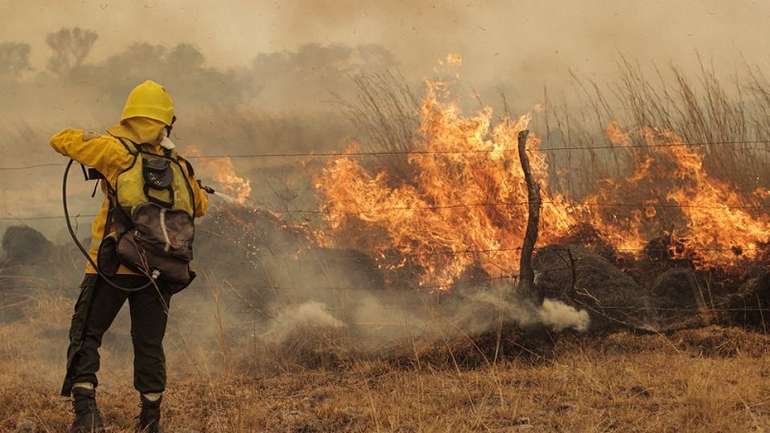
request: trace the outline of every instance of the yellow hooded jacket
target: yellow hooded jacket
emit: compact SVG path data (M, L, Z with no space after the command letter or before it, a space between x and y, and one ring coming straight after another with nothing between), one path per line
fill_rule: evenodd
M165 126L162 122L146 118L136 117L123 120L120 124L108 128L106 135L93 135L81 129L65 129L52 137L50 144L57 152L74 160L99 171L114 189L118 174L130 167L134 157L116 137L124 138L136 143L150 143L156 141ZM110 203L105 192L100 210L91 227L92 239L89 253L92 259L96 262L98 250L104 234ZM208 211L208 195L202 190L192 174L188 171L186 163L181 165L192 187L196 205L194 217L201 217ZM158 145L144 145L145 150L162 156L164 150ZM132 275L136 273L121 265L117 274ZM96 274L96 269L87 261L85 272L89 274Z

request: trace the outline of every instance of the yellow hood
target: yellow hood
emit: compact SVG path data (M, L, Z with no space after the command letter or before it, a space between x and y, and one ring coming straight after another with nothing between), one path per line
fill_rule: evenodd
M134 117L123 120L118 124L106 129L110 134L114 136L128 139L137 144L151 144L156 147L160 142L159 138L166 125L163 122L148 118L142 117Z

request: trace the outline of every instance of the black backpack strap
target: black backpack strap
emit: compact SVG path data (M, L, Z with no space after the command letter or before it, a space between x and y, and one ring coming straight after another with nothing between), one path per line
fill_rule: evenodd
M122 137L112 136L117 139L131 155L135 155L140 151L137 145L130 140L126 138Z

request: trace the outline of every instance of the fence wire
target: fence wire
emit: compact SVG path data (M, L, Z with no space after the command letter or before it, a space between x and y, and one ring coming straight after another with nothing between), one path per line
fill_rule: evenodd
M546 201L541 201L540 205L556 205L571 209L588 208L656 208L673 209L677 208L694 209L713 209L734 210L741 209L764 210L770 209L768 205L757 204L753 205L698 205L663 203L578 203L574 204L562 202ZM379 207L368 209L351 209L350 213L384 212L399 211L425 211L462 208L497 207L501 208L527 206L532 203L527 201L517 202L462 203L432 206L420 206L410 207L406 206L384 207ZM0 221L14 221L41 220L62 218L61 215L21 215L17 216L6 216L0 217ZM323 209L270 209L269 211L278 214L317 214L322 215L329 212ZM80 214L74 216L84 218L98 216L95 214Z
M500 151L490 150L476 150L474 151L398 151L364 152L278 153L243 154L217 154L189 156L190 160L223 159L300 158L355 157L368 157L406 155L429 155L486 154ZM701 147L713 145L733 145L770 144L770 140L727 140L725 141L693 142L681 142L653 144L552 147L537 149L542 152L582 150L615 150L646 148ZM540 201L541 205L558 205L570 208L627 208L631 207L646 208L687 208L710 209L742 209L765 210L770 207L765 205L716 205L712 206L665 203L587 203L574 205L551 201ZM410 207L404 206L373 208L356 212L423 211L461 208L498 207L510 207L529 206L529 200L519 202L500 202L460 203L443 205ZM515 248L473 249L454 251L433 251L400 253L404 255L438 255L491 254L520 251L520 247ZM0 216L0 221L15 222L53 220L64 218L60 215ZM0 167L0 171L32 170L40 168L63 167L63 163L51 163ZM658 252L669 252L677 246L662 248L647 247L641 248L619 248L614 250L621 253ZM278 214L315 214L322 215L327 212L322 209L288 209L272 211ZM735 246L726 248L704 247L698 250L739 252L754 251L757 248L747 248ZM90 213L76 215L75 218L95 218L97 214ZM516 152L518 149L504 149L503 152Z
M195 160L218 159L257 159L280 158L320 158L353 157L359 158L385 156L424 155L442 155L485 154L518 152L516 148L497 150L492 149L482 150L456 151L439 151L417 150L360 152L302 152L238 154L215 154L186 156L185 159ZM705 147L715 145L741 145L770 144L770 140L727 140L723 141L695 142L682 142L651 144L610 145L590 146L563 146L540 148L535 150L542 152L614 150L649 148L694 147ZM59 162L51 162L26 165L0 167L0 171L23 170L41 168L64 167L65 163Z

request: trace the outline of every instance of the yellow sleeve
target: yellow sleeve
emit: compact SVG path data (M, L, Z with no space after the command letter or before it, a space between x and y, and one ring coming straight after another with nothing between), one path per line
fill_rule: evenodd
M80 129L66 129L51 137L50 145L59 153L85 165L97 169L103 176L110 177L117 171L121 170L130 164L133 158L129 151L116 139L108 135L97 136L84 140L84 131Z
M200 186L195 177L193 168L189 162L179 156L179 160L183 163L181 165L187 176L193 191L195 203L195 217L202 217L208 212L208 195Z
M205 215L208 210L208 196L206 192L201 189L199 184L193 178L193 186L195 193L196 197L195 204L196 202L195 217L201 217Z

